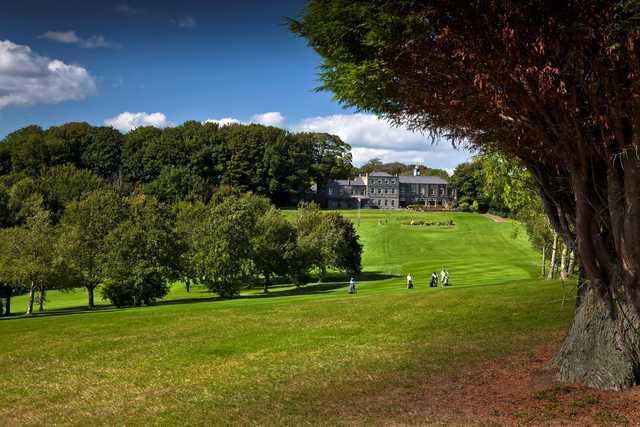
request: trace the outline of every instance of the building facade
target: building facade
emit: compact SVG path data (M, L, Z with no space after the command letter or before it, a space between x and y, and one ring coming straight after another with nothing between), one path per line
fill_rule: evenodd
M409 205L420 204L437 208L448 208L457 197L455 189L451 188L446 180L437 176L420 176L420 171L416 166L413 176L396 176L383 172L373 172L353 179L341 180L336 180L329 183L327 191L328 208L349 208L368 207L384 209L395 209Z

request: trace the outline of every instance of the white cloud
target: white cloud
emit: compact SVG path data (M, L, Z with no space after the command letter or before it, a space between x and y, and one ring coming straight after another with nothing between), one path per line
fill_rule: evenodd
M58 32L54 31L49 31L37 37L40 39L45 39L61 43L70 44L75 44L80 42L81 40L74 31L70 30L68 31L62 31Z
M312 117L303 119L296 123L287 124L284 116L279 112L268 112L253 115L249 121L244 121L230 117L206 120L202 123L216 123L221 126L233 124L243 124L256 123L264 125L286 128L294 132L324 132L337 135L344 141L351 145L354 164L361 165L372 158L378 158L385 162L392 162L396 161L411 164L415 163L445 169L451 172L458 164L466 161L473 155L469 151L456 149L446 140L432 140L430 136L411 131L405 128L394 126L374 115L361 113ZM136 123L136 118L131 113L123 113L115 118L104 122L122 130L132 129L131 123ZM162 113L159 121L163 123L161 127L172 126ZM150 125L158 126L152 122L134 126ZM120 127L113 124L117 122L124 124ZM131 116L120 117L124 114Z
M173 25L174 25L180 28L190 28L188 29L194 28L198 25L194 17L190 16L184 16L186 17L182 17L175 19L171 19L169 22Z
M385 162L397 161L407 163L416 163L427 164L432 167L445 168L451 168L468 159L471 154L467 151L454 149L449 142L442 140L432 141L431 137L402 127L396 127L372 114L357 113L351 114L313 117L304 119L291 127L295 131L324 132L337 135L344 141L352 146L353 159L355 164L361 164L372 158L379 158Z
M110 47L117 48L121 46L119 44L107 41L103 35L94 35L85 39L77 35L75 31L71 30L67 31L49 31L37 37L40 39L44 39L65 44L73 44L85 48L106 48Z
M123 132L127 132L139 127L150 126L161 128L169 127L173 125L162 112L158 112L149 114L144 112L134 113L128 112L124 112L116 116L105 120L104 124L115 128Z
M12 105L28 105L40 103L57 103L69 100L80 100L96 93L96 85L94 79L85 68L75 65L69 65L61 61L36 54L28 46L15 44L10 41L0 41L0 108Z
M233 118L223 118L221 119L209 119L202 122L205 123L215 123L219 125L219 126L223 126L233 124L238 124L242 123L238 120Z
M285 117L279 112L267 112L265 113L253 115L251 119L251 123L255 123L264 125L269 126L282 127L285 122Z

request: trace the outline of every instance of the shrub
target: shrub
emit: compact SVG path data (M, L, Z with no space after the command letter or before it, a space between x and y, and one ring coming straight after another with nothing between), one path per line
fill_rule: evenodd
M458 205L457 210L463 212L468 212L470 211L470 207L469 203L465 202L460 202Z

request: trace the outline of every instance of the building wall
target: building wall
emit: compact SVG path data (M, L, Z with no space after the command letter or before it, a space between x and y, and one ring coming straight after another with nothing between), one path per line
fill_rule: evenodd
M368 175L356 184L352 181L334 182L329 186L328 202L330 208L345 208L370 207L385 209L394 209L413 204L421 204L447 207L455 200L456 192L446 184L406 183L401 183L398 176L384 176ZM362 203L357 200L363 198Z
M388 177L384 176L368 176L367 181L367 189L368 205L371 207L377 207L383 209L394 209L399 207L399 200L400 196L399 185L399 181L398 177L392 176Z

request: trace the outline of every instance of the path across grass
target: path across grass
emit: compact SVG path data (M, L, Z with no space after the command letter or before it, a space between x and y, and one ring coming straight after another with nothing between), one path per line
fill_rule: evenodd
M402 402L432 376L455 373L505 355L557 340L571 316L571 304L560 305L563 291L559 283L536 280L536 259L518 223L498 223L477 214L343 211L355 221L365 246L364 271L357 295L347 295L344 281L306 286L302 291L283 286L264 296L258 290L244 292L239 299L221 301L199 288L188 294L177 284L166 301L156 306L118 310L104 305L94 312L83 311L84 293L50 294L49 315L28 319L16 318L0 321L0 424L177 424L202 425L235 423L284 424L330 424L400 420L408 409ZM448 269L453 287L428 289L428 276L444 266ZM453 228L404 225L411 219L454 220ZM415 277L416 289L405 290L404 277L410 271ZM17 297L13 309L19 310L25 302Z

